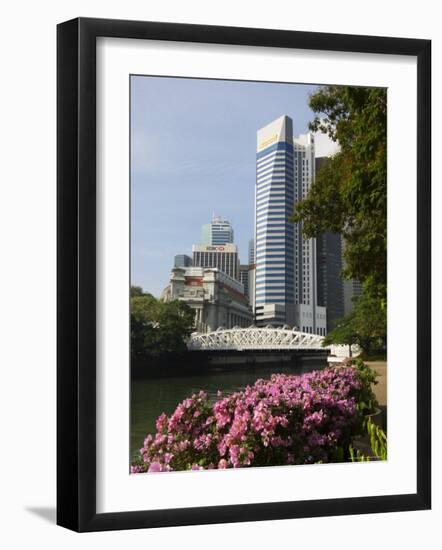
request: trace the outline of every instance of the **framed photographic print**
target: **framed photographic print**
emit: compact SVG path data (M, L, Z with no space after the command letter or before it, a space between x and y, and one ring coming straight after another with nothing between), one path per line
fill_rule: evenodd
M78 531L91 531L428 509L430 505L430 386L430 102L431 42L426 40L81 18L58 25L58 486L57 524Z

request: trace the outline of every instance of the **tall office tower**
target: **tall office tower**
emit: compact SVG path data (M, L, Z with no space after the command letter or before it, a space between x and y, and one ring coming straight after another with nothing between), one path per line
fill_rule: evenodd
M257 325L293 323L294 285L294 225L288 219L293 212L294 200L293 132L291 119L287 116L282 116L259 130L257 134L257 166L255 212L255 244L256 262L255 307Z
M179 254L181 255L175 255L174 260L174 267L188 267L192 266L192 258L187 255L183 254Z
M296 260L295 265L295 302L307 305L315 304L317 299L316 292L316 239L304 239L302 223L297 223L294 228L295 256ZM295 196L295 202L303 200L307 195L315 176L315 159L314 138L312 134L306 134L294 139Z
M343 293L344 311L344 315L347 315L353 311L354 305L354 299L362 294L362 286L361 282L357 279L343 279ZM341 240L342 248L342 258L343 266L345 266L344 254L345 248L345 243L343 239Z
M254 264L250 264L249 268L248 287L248 293L249 303L254 314L256 309L255 296L256 273L256 265Z
M192 249L193 255L193 266L198 267L217 268L222 272L227 274L234 279L239 280L239 266L238 247L233 244L227 244L216 246L206 245L193 245Z
M357 279L344 279L343 282L344 308L344 314L347 315L353 311L354 307L354 299L358 297L362 294L362 286L361 282Z
M333 329L337 320L344 316L344 283L341 277L342 265L342 257L341 236L338 234L327 232L317 237L317 285L318 305L323 306L327 308L327 332Z
M317 262L317 238L306 239L303 233L303 222L295 224L294 230L295 274L295 323L301 331L321 335L325 335L327 331L326 320L326 309L323 304L319 304L318 299ZM310 133L293 138L294 148L294 185L295 203L304 199L307 195L315 177L315 149L314 136Z
M229 221L225 220L220 217L213 217L212 222L208 224L204 224L201 229L201 244L208 246L215 246L233 243L234 239L234 234L233 229Z
M253 238L249 240L248 251L248 261L249 265L255 264L255 241Z
M247 298L249 297L249 264L240 264L239 267L239 279L242 284L243 284L244 288L244 293Z
M255 293L256 271L255 244L255 239L253 238L249 240L248 255L249 268L248 277L248 289L249 303L251 307L253 312L255 312Z
M341 273L343 268L342 253L342 239L341 235L329 232L325 233L317 237L316 249L317 249L317 304L327 308L327 332L333 329L337 320L344 316L344 285ZM315 170L317 175L323 165L328 161L328 157L320 157L315 159Z
M302 223L294 224L290 221L296 202L302 200L307 194L315 176L315 159L314 136L309 134L293 138L292 121L288 116L282 116L258 131L255 235L256 267L255 302L256 324L260 326L270 323L276 325L285 324L294 325L304 332L326 335L326 308L318 306L317 297L316 248L316 239L305 239L302 230Z

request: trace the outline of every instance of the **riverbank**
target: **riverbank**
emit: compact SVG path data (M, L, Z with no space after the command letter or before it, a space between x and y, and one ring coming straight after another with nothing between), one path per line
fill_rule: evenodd
M171 378L186 376L203 376L207 373L219 370L252 370L271 367L271 372L282 372L288 368L302 372L306 372L315 368L321 368L326 366L326 351L311 350L293 351L256 350L250 351L224 350L219 352L201 351L187 351L183 353L166 353L153 357L139 357L131 359L131 377L133 381L140 379Z
M373 386L373 390L377 399L379 406L383 413L383 420L382 422L384 430L387 430L387 361L365 361L366 364L373 370L378 373L377 384Z
M378 383L374 385L373 389L380 406L385 408L387 405L387 361L366 361L365 363L373 370L377 372L379 375L377 379Z

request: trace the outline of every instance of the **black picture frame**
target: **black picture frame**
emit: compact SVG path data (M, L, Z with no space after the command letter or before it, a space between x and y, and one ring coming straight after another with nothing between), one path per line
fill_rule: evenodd
M57 275L58 281L57 304L58 328L57 347L57 524L79 532L186 525L419 510L429 509L431 505L431 434L430 311L431 243L430 239L431 213L431 40L365 36L148 22L79 18L59 24L57 30L57 108L58 252ZM108 37L270 47L412 56L417 58L417 355L417 493L369 497L234 505L110 513L96 513L96 506L96 206L96 37Z

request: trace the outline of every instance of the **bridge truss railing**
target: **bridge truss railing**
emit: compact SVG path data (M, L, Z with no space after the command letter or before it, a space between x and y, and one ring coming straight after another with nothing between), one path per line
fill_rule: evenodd
M318 335L297 331L293 329L281 328L259 327L239 328L219 329L215 331L206 333L194 333L190 336L188 344L189 349L194 350L209 350L213 351L220 350L230 350L234 351L253 350L319 350L324 351L323 343L324 337Z

